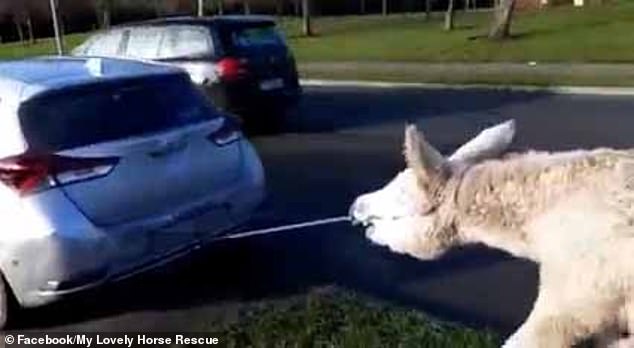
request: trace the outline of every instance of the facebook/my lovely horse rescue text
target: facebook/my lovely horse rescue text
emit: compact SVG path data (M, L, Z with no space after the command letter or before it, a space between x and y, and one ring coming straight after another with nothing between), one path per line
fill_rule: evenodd
M425 260L436 258L453 246L474 243L481 243L536 262L540 268L539 292L530 315L520 327L504 344L504 348L528 348L567 347L592 336L602 345L612 347L634 347L634 339L622 336L623 332L632 333L634 329L634 171L634 151L603 148L562 152L534 152L505 154L515 134L516 122L508 121L483 131L446 159L427 142L421 131L414 125L406 127L404 150L407 167L382 189L359 196L349 210L353 221L365 227L368 239L393 251Z

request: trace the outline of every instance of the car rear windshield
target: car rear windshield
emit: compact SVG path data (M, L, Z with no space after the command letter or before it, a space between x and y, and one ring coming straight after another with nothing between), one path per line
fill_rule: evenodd
M233 25L224 27L222 35L225 46L234 51L247 51L251 49L256 49L265 48L271 46L285 46L284 39L277 29L274 23L257 23L259 24L245 25Z
M34 99L22 105L19 111L19 117L22 129L30 150L52 152L120 139L154 133L210 120L218 115L202 94L189 81L187 76L176 75L167 77L154 77L150 79L121 81L114 83L92 85L48 94Z

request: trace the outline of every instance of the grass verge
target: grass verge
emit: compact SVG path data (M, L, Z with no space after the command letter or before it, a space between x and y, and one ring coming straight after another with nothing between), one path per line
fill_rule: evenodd
M235 323L214 333L226 347L336 347L366 348L379 347L459 348L464 347L475 348L496 347L499 339L493 334L455 326L432 319L417 311L390 307L345 291L335 290L315 292L283 304L275 303L268 303L248 311Z
M634 63L634 35L625 34L634 32L634 0L615 0L602 6L589 6L581 8L563 6L538 11L518 13L513 25L514 39L502 42L494 42L481 38L486 33L492 14L486 11L457 13L457 30L449 32L442 31L442 13L436 13L427 21L422 14L407 14L330 17L317 17L314 22L316 36L311 38L300 37L301 22L295 18L280 18L279 21L300 64L300 72L304 78L348 79L434 83L557 86L634 86L634 65L617 63ZM43 39L32 45L13 43L0 45L0 59L17 58L54 53L54 41ZM73 34L66 37L66 48L71 49L83 41L88 34ZM537 62L537 67L529 67L526 62ZM602 66L581 63L601 63L609 63Z
M0 60L5 59L18 59L31 56L50 55L56 54L55 41L50 38L45 39L38 39L35 44L23 44L18 42L6 43L0 45ZM89 34L83 33L67 35L64 38L65 47L67 51L75 47L83 42L87 38Z
M513 23L514 39L501 42L491 41L481 38L488 30L492 14L486 11L470 12L458 11L456 20L457 29L450 32L442 30L442 13L435 13L430 20L426 20L423 14L396 14L388 16L369 15L363 16L317 17L314 21L316 37L306 38L300 36L301 22L295 18L280 18L279 22L286 34L289 42L300 62L377 61L410 62L525 62L529 61L546 62L634 62L634 36L626 33L634 33L634 0L615 0L600 6L588 6L581 8L565 6L526 12L518 12ZM0 45L0 59L15 58L54 53L53 40L43 39L33 46L14 43ZM85 38L86 34L75 34L66 36L66 47L73 48Z
M543 87L552 86L595 86L628 87L634 86L634 65L595 65L577 64L571 65L551 64L532 66L524 64L430 64L381 64L353 62L349 63L305 63L300 65L300 71L303 78L310 79L355 80L451 84L508 85L526 85Z
M327 61L388 61L411 62L561 62L634 62L634 35L624 34L634 32L634 1L617 0L602 6L589 6L581 8L565 6L530 12L518 12L511 28L516 38L501 42L490 41L483 38L489 27L492 13L486 12L458 12L456 22L458 28L450 32L442 31L442 14L437 12L431 20L425 20L423 14L397 14L386 17L378 16L356 16L319 18L315 20L316 38L303 38L299 36L299 24L297 20L283 20L283 25L299 61L304 62Z

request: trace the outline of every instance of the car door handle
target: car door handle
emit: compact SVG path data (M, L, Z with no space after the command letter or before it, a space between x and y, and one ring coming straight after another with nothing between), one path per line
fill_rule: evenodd
M187 140L176 140L178 141L167 142L163 144L160 149L149 152L148 155L154 158L158 158L167 156L171 154L177 153L182 151L186 148L188 144Z

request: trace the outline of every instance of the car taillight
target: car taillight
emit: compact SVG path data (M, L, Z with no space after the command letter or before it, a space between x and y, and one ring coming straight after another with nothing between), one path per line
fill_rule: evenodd
M25 154L0 160L0 182L15 190L22 196L41 191L53 187L91 179L107 175L111 172L118 162L119 158L79 158L54 155L42 155Z
M206 137L214 143L219 146L224 146L232 143L239 140L243 136L240 127L240 121L232 116L225 116L224 121L221 127Z
M226 81L234 81L239 79L245 76L248 72L246 65L246 60L234 58L229 56L228 58L224 58L217 62L216 69L218 75L221 80Z

